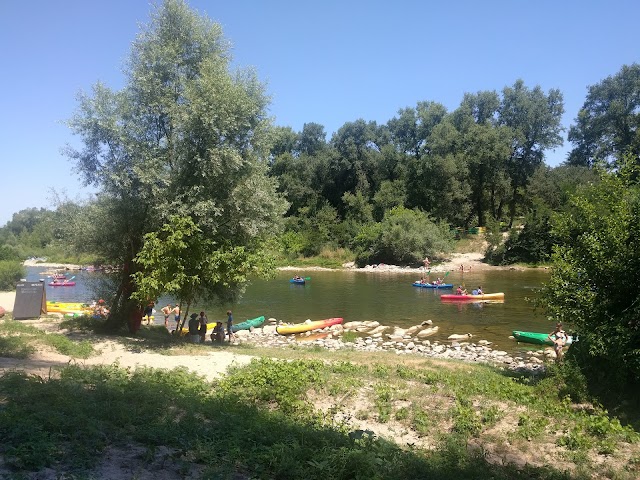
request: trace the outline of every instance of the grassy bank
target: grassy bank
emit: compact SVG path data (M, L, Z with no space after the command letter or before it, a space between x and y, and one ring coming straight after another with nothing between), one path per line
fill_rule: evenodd
M300 346L277 350L225 345L213 352L248 353L260 358L245 367L235 369L226 377L211 383L185 370L124 369L114 366L87 368L72 364L45 378L13 372L0 377L0 455L0 476L19 478L48 468L74 475L63 478L116 478L112 469L127 465L128 478L150 478L155 470L168 478L190 478L367 479L503 479L638 478L640 467L638 433L593 404L572 402L570 378L553 369L546 378L516 378L486 366L386 354L338 353ZM90 348L93 336L75 342L69 334L37 332L13 322L0 321L0 356L30 355L34 348L63 348L76 358L98 353ZM188 345L173 339L160 328L145 330L136 341L136 349L180 355L212 352L212 346ZM88 326L76 320L63 324L70 332ZM79 345L76 351L66 342Z

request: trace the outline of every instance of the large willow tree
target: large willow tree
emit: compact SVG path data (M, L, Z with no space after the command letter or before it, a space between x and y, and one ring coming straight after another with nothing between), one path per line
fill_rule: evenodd
M264 174L269 124L266 114L268 100L263 86L251 71L231 71L229 46L219 25L193 12L183 0L165 0L152 14L150 23L144 27L134 42L125 71L127 83L121 91L113 91L101 84L94 85L92 95L80 95L78 111L69 122L72 131L82 139L82 149L68 149L68 156L75 161L85 183L96 186L99 192L96 202L87 209L80 238L109 261L125 266L114 293L111 326L121 325L138 313L140 283L133 281L133 275L171 259L155 258L145 239L160 238L175 217L189 218L203 240L202 246L216 257L221 269L234 265L233 281L224 281L226 291L240 288L249 274L262 268L259 254L284 211L284 202L276 195L275 184ZM201 278L189 300L206 299L222 292ZM180 290L158 282L143 287L149 294ZM199 272L182 272L197 280ZM145 262L137 261L144 247Z

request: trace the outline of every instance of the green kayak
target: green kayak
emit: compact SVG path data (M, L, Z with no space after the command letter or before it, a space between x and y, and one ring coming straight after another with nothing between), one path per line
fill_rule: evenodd
M515 339L519 342L535 344L542 345L553 345L553 341L549 338L549 334L545 333L541 333L521 331L513 331L512 333ZM573 341L572 336L568 335L567 338L566 345L570 345Z
M265 316L261 316L256 318L247 320L243 322L236 324L232 325L232 331L235 332L242 330L249 330L252 328L257 328L263 325L265 321Z

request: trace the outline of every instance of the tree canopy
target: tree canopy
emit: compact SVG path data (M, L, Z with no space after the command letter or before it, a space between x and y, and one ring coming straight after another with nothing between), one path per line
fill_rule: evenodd
M574 145L567 162L572 165L592 166L599 161L615 166L618 159L625 153L633 155L637 158L640 154L640 64L635 63L629 66L624 65L619 72L588 88L588 93L585 101L569 131L568 138Z
M596 386L607 388L614 385L620 390L624 387L640 387L640 297L637 286L640 282L640 187L636 181L638 168L632 158L626 158L620 173L603 173L602 182L581 189L571 199L567 214L557 216L554 223L554 233L558 238L558 244L553 255L554 268L549 282L544 288L544 303L553 319L565 322L579 333L579 340L570 350Z
M152 233L162 231L174 216L190 219L208 241L234 252L248 262L250 253L262 250L265 237L276 232L286 204L277 196L275 183L266 176L270 124L265 113L269 100L255 74L248 70L231 71L229 47L220 26L192 12L183 0L165 0L153 13L150 24L144 27L134 43L126 69L128 82L122 90L115 92L100 83L95 86L91 95L80 95L78 112L69 122L70 127L83 141L83 149L67 149L86 182L99 188L99 208L87 210L89 219L82 225L100 234L85 233L95 241L95 247L111 261L124 266L124 272L114 301L113 318L121 322L137 310L139 302L129 298L138 289L129 276L145 268L135 260Z

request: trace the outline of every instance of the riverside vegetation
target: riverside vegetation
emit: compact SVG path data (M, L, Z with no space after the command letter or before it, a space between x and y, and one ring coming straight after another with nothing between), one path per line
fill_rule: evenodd
M97 325L88 318L46 323L48 332L9 319L0 321L0 356L26 358L37 349L51 348L78 359L43 376L30 375L17 369L0 376L0 434L2 438L0 472L8 478L60 478L150 478L162 474L164 478L303 478L386 479L427 478L458 479L524 479L637 478L640 471L637 419L622 411L618 412L624 422L589 400L579 377L570 364L548 368L544 376L517 375L485 365L349 350L331 351L308 347L263 348L247 344L218 346L187 344L169 335L163 327L144 328L136 340L124 336L119 340L134 351L175 355L214 354L231 351L255 357L248 366L232 368L228 375L211 382L183 368L171 371L141 367L129 370L115 365L83 368L81 359L100 354L91 347L102 337L92 331Z

